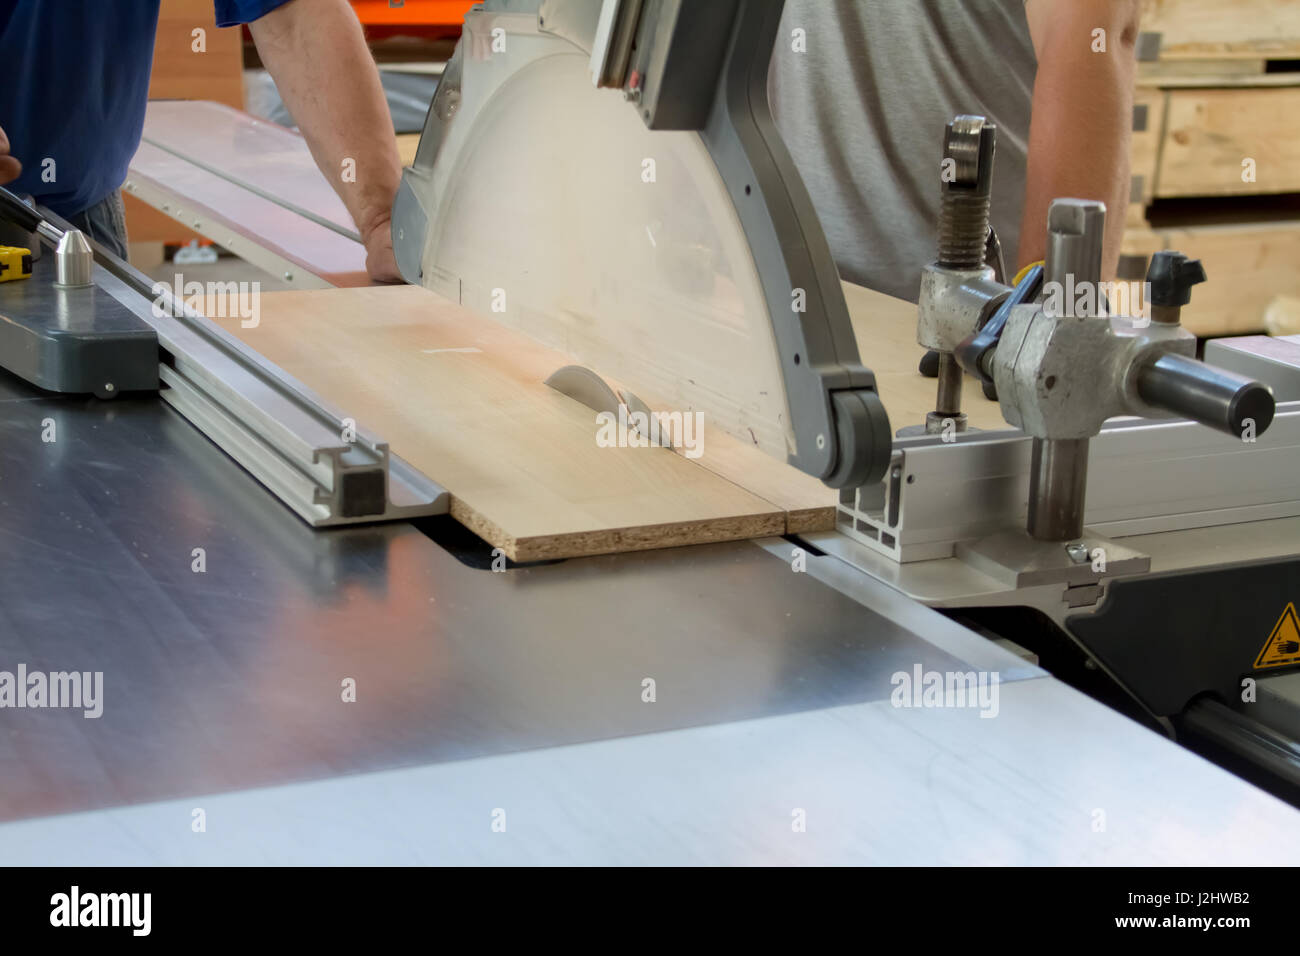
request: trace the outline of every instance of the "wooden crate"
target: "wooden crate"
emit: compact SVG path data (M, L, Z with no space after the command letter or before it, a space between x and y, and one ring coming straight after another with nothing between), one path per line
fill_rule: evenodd
M1163 61L1192 60L1224 60L1289 59L1300 58L1300 4L1293 0L1141 0L1141 31L1148 47L1158 44L1159 59Z
M1153 193L1156 198L1195 196L1248 195L1300 192L1300 85L1284 87L1249 87L1169 90L1164 132Z
M1203 260L1211 281L1194 292L1192 308L1184 312L1188 327L1202 336L1262 331L1265 308L1278 296L1300 293L1300 213L1258 217L1246 197L1277 196L1281 206L1300 191L1300 130L1300 72L1290 71L1277 61L1300 58L1300 3L1295 0L1143 0L1131 161L1133 178L1121 276L1137 279L1144 270L1145 257L1160 249L1175 249ZM1175 201L1188 201L1174 221L1152 212ZM1214 197L1240 197L1240 214L1209 201Z
M1193 289L1191 305L1183 311L1183 325L1195 334L1202 337L1263 332L1266 308L1281 295L1300 296L1300 219L1275 222L1170 226L1156 229L1130 229L1125 236L1121 274L1138 279L1145 271L1145 263L1154 251L1173 249L1203 261L1209 280Z

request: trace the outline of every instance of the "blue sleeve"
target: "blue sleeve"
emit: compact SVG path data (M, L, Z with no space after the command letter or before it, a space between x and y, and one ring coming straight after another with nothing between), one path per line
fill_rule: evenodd
M288 0L214 0L217 27L226 27L249 23L257 19L290 1Z

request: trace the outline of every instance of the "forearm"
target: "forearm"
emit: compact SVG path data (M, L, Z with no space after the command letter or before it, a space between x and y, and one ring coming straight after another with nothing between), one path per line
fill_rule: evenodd
M1133 0L1068 0L1044 6L1038 24L1030 14L1039 61L1034 91L1027 178L1018 259L1021 266L1045 257L1047 212L1054 198L1098 199L1107 205L1107 221L1103 262L1103 279L1113 278L1117 268L1130 190L1130 147L1138 13ZM1105 30L1105 52L1094 52L1097 28Z
M378 75L358 21L346 0L292 0L249 25L261 59L274 79L281 96L307 142L314 159L344 203L368 246L372 235L387 230L401 169L391 117Z

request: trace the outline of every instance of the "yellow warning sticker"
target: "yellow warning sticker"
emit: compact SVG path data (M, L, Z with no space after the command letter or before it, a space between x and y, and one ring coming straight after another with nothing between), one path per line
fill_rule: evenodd
M1254 664L1255 669L1282 666L1300 662L1300 624L1294 603L1288 603L1277 622Z

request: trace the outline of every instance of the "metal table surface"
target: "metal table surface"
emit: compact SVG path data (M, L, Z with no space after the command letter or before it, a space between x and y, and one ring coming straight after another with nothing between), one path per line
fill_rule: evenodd
M973 862L982 850L1004 860L1194 859L1226 841L1249 858L1295 857L1300 841L1295 811L1070 690L959 626L861 575L845 586L834 558L812 558L808 574L793 573L778 539L766 548L744 542L493 571L469 565L409 524L312 531L175 413L155 399L125 397L111 403L39 395L0 372L0 671L103 671L103 716L89 719L76 710L0 708L0 822L0 862L644 861L867 860ZM998 671L1003 681L998 715L890 706L893 674L922 671ZM477 825L506 801L521 809L529 841L484 845ZM840 828L791 848L790 803L838 816ZM1097 808L1117 816L1125 851L1090 837ZM212 811L211 842L188 841L194 806ZM313 836L287 819L293 806L320 825ZM727 805L744 810L724 825L707 822ZM952 845L970 824L983 828L970 844ZM355 680L356 703L342 701L344 679ZM644 680L655 681L655 701L643 700Z

